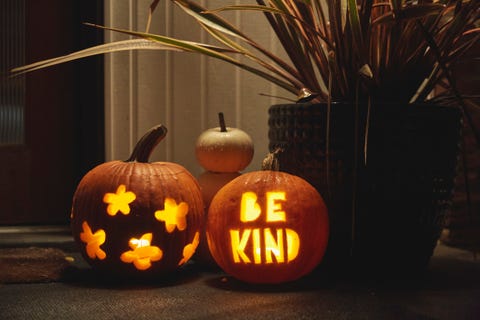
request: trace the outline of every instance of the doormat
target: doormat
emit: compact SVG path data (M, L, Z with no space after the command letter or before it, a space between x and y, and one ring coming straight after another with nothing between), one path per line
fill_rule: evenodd
M45 282L59 281L65 272L71 265L69 261L70 258L61 250L56 248L27 247L29 248L10 248L0 249L0 283L22 283Z

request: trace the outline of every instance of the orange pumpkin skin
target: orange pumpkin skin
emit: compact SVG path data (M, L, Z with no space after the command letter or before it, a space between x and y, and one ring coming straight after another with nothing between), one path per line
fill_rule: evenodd
M157 276L173 271L186 262L198 244L204 220L204 208L201 191L195 178L183 167L175 163L163 162L146 163L135 161L112 161L97 166L85 175L80 182L73 197L71 226L74 238L85 260L98 270L111 274L122 276ZM181 222L167 228L168 220L161 213L166 213L167 199L173 199L175 203L170 200L169 207L182 206L184 215ZM151 250L139 249L135 251L129 239L143 239L144 234L149 238ZM121 193L129 195L128 201L116 202L116 198ZM105 238L99 240L98 236L103 234ZM186 246L191 247L185 251Z
M206 171L199 175L197 179L202 191L204 203L208 211L208 209L211 201L216 193L226 184L241 174L237 172L229 173L222 173ZM206 239L206 235L205 230L202 231L200 243L195 257L195 261L205 266L209 267L218 268L215 262L210 253ZM207 218L207 215L204 216Z
M206 228L208 244L213 257L221 268L227 273L242 281L253 283L281 283L295 280L309 273L319 264L323 257L327 246L329 231L329 225L327 209L321 196L309 183L298 177L283 172L273 171L257 171L244 174L225 185L214 197L209 208ZM261 211L257 218L246 221L241 221L242 199L246 192L256 195L255 206L250 203L250 207ZM298 235L300 246L296 255L293 250L292 259L288 258L287 232ZM277 243L281 243L277 249L283 250L283 261L279 260L270 249L266 249L265 245L267 236L271 238L270 234ZM285 221L268 221L267 212L284 212ZM284 200L268 200L267 193L272 191L285 195ZM231 243L236 234L236 245ZM254 251L261 253L255 257Z

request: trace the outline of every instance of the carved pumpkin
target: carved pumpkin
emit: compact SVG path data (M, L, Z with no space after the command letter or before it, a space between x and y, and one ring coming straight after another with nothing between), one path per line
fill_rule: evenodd
M295 280L312 271L320 262L325 252L328 240L329 228L327 209L321 196L309 183L299 177L282 172L266 170L243 174L225 185L215 196L210 205L206 229L208 243L212 256L224 271L241 280L253 283L277 283Z
M242 130L235 128L226 127L223 114L219 112L219 127L209 129L201 133L196 142L195 149L195 153L198 161L201 166L208 171L229 173L241 171L247 167L250 163L254 153L254 149L252 140L248 134Z
M99 165L86 174L79 183L73 199L71 224L74 237L84 257L93 267L106 272L121 275L157 275L174 270L185 263L194 253L198 245L204 219L204 208L201 191L194 177L183 167L175 163L163 162L148 163L148 159L153 149L166 135L166 129L163 125L152 129L139 141L128 161L112 161Z

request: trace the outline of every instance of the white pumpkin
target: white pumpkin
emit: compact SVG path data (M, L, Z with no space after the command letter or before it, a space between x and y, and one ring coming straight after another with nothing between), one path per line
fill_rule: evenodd
M220 119L220 126L215 128L208 129L200 134L196 142L195 149L195 154L199 163L205 170L215 172L238 172L246 168L250 163L253 157L254 151L253 142L250 136L242 130L237 128L226 127L224 121ZM223 115L219 114L219 118L223 119Z

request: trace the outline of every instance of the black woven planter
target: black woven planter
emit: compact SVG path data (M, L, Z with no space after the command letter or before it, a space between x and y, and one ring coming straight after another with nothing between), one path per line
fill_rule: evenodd
M301 176L315 186L325 199L329 208L331 227L331 237L325 263L336 267L350 265L379 274L397 271L407 274L423 270L431 256L441 231L443 218L449 205L453 189L461 123L458 109L428 105L375 105L370 108L367 144L365 145L366 107L348 104L334 103L328 112L327 104L302 104L274 105L269 110L269 147L272 152L279 146L284 150L280 155L280 170ZM327 148L327 127L329 135Z

